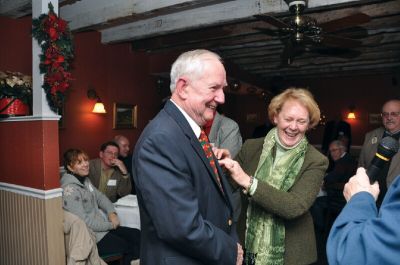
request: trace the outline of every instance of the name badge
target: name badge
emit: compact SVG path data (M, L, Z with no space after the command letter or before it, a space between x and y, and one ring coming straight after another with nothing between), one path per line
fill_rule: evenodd
M116 183L116 179L110 179L109 181L108 179L107 186L116 186L117 182Z

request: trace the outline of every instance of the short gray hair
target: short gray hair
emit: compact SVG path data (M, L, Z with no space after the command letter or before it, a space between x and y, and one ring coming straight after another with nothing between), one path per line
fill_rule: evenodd
M330 145L334 145L341 149L342 150L346 152L347 151L347 147L346 146L342 140L333 140L330 144Z
M183 53L178 57L171 67L170 78L171 81L170 86L171 93L173 93L176 87L176 83L181 76L186 75L190 76L191 80L198 78L204 70L204 57L207 56L213 57L223 63L221 57L217 54L208 50L202 49L198 49Z

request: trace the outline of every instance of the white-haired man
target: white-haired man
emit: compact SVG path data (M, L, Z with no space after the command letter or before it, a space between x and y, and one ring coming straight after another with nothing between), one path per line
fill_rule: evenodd
M187 265L213 264L226 265L242 264L243 251L238 241L235 224L233 220L233 205L230 186L210 149L201 127L208 121L212 120L217 106L225 101L223 89L227 84L225 70L219 56L207 50L195 50L181 54L171 68L171 99L167 101L164 107L145 129L135 147L133 162L133 171L141 218L142 240L140 262L143 265L164 264Z

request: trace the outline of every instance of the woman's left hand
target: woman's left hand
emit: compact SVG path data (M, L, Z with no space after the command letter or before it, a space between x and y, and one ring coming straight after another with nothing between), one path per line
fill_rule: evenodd
M113 225L113 228L116 229L120 224L120 222L116 213L112 212L114 213L110 213L108 216L109 220Z
M224 167L227 171L228 170L233 180L239 185L246 189L249 187L251 181L251 177L245 173L237 161L233 160L229 158L225 158L223 159L218 161L220 165Z

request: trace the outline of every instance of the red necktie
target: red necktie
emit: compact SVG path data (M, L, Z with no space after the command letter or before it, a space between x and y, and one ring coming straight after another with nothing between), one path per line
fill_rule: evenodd
M199 140L206 155L217 179L219 185L222 191L222 187L220 178L218 172L213 155L212 149L207 136L204 130L201 130L201 134L200 135Z

